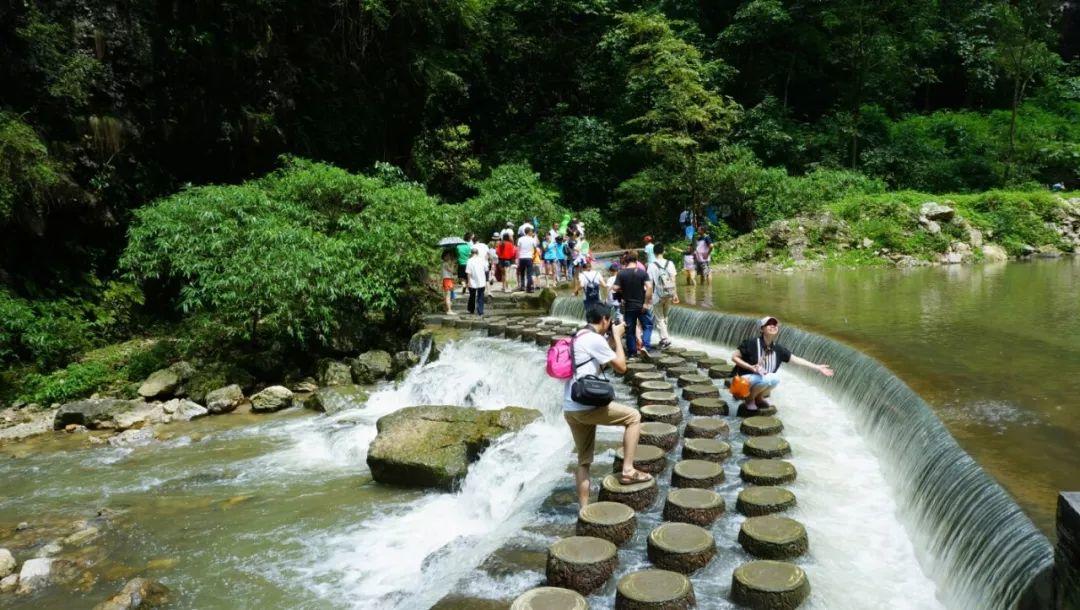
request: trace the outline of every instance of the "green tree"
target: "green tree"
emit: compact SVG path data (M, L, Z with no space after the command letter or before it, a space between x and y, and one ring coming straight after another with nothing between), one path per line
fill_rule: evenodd
M463 203L466 228L475 232L483 239L504 226L506 222L518 223L535 217L542 223L557 222L568 211L559 204L558 193L540 179L540 175L525 164L514 163L501 165L492 169L489 175L475 184L479 193Z
M413 158L422 179L429 189L452 198L457 198L463 196L472 182L478 177L482 169L480 161L473 155L470 126L463 124L456 124L437 128L423 133L418 139L413 151Z

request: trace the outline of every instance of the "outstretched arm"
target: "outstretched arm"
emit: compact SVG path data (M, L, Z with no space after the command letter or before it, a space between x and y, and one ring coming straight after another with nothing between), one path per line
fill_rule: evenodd
M795 364L816 370L827 377L831 377L835 374L830 366L826 364L817 364L794 355L792 355L790 361Z

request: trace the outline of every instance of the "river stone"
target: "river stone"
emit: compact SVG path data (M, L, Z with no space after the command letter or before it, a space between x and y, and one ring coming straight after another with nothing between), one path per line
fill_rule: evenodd
M777 436L760 436L748 438L743 446L743 453L751 457L764 458L775 458L784 457L791 454L791 449L789 443L781 437Z
M675 387L669 382L661 380L648 380L636 385L638 391L642 394L646 392L671 392Z
M744 419L740 427L741 431L748 436L761 436L776 435L783 431L783 424L779 419L769 416L757 416Z
M782 512L796 505L796 497L792 492L784 488L771 486L754 486L743 489L738 495L736 507L739 512L749 517L766 515L778 512Z
M207 410L214 415L233 411L244 398L242 390L240 386L236 384L232 384L227 386L219 388L208 393L205 398Z
M551 341L556 335L554 332L546 331L541 331L536 333L535 341L538 346L543 347L547 347L550 345Z
M658 370L657 366L655 364L642 362L631 362L626 365L626 375L631 375L637 372L651 371L654 372Z
M381 350L372 350L361 354L352 360L350 364L354 381L358 384L369 384L392 375L393 369L392 357L388 352Z
M724 379L730 377L733 369L732 365L722 365L712 366L708 368L708 376L713 379Z
M420 363L420 357L414 353L408 350L402 350L395 353L392 358L392 364L395 377L399 376Z
M669 491L663 510L663 517L665 521L689 523L703 527L708 527L725 511L725 505L724 500L719 494L712 490L696 488L677 488Z
M688 386L695 385L708 384L710 379L706 376L694 373L681 375L677 379L678 386L684 388Z
M50 558L33 558L23 562L20 570L18 592L20 594L26 594L31 593L49 584L52 574L52 568L53 560Z
M744 403L740 402L736 414L739 417L747 418L759 416L770 417L777 415L777 409L773 404L766 407L758 406L752 410Z
M698 374L699 370L695 365L689 364L669 368L666 370L667 374L677 378L683 375Z
M671 391L646 391L639 394L639 399L643 404L662 405L668 405L675 406L679 403L676 394Z
M810 595L810 584L803 570L791 563L768 560L759 560L743 564L733 571L731 591L732 599L735 603L755 609L782 610L794 610Z
M580 510L575 532L579 536L591 536L607 540L616 545L621 545L631 538L636 530L637 523L635 510L624 504L616 502L596 502L588 505Z
M0 579L0 594L10 593L15 591L17 589L19 576L17 573L13 573Z
M105 398L107 399L88 399L65 404L58 409L54 415L53 428L57 430L63 429L70 424L76 424L91 429L114 429L116 416L133 410L142 403L133 401Z
M119 593L105 601L94 606L93 610L130 610L145 609L163 606L168 600L170 591L166 586L157 581L145 578L135 578L128 582Z
M155 440L154 430L150 427L137 429L130 429L108 438L107 442L110 446L117 447L127 447L125 448L144 446Z
M618 582L614 610L687 610L696 606L696 601L693 587L689 579L683 574L666 570L648 569L624 575Z
M729 407L725 401L717 397L706 397L696 398L690 401L689 406L689 412L693 415L708 417L719 416L725 416L729 414Z
M351 384L353 383L351 368L348 364L328 359L324 359L318 363L317 372L317 377L318 381L321 386L329 386Z
M589 606L585 598L575 591L557 587L539 587L530 590L519 596L512 603L509 610L588 610Z
M604 477L601 483L598 499L602 501L618 502L626 505L636 510L643 510L651 506L658 496L658 489L655 477L648 481L623 485L617 475L612 474Z
M350 384L319 388L305 404L305 407L332 415L347 409L363 407L368 399L369 393L362 387L357 385Z
M561 539L552 544L548 550L546 569L547 585L570 589L586 595L601 587L611 577L617 564L617 546L606 539L587 536L574 536Z
M750 517L742 523L738 538L740 545L750 554L761 559L790 559L803 555L808 549L808 539L806 530L802 524L790 518L772 515Z
M666 370L686 364L686 360L677 356L667 356L659 358L656 362L656 366L662 370Z
M407 349L422 359L427 354L427 361L432 362L438 359L438 349L434 334L431 329L426 328L418 331L411 336L407 344Z
M14 572L17 564L11 552L5 548L0 548L0 578L5 577Z
M469 464L475 461L482 451L502 435L520 430L541 416L538 411L519 407L509 407L495 411L453 406L411 406L383 416L377 422L377 435L369 448L367 462L373 478L382 483L419 487L434 487L450 490L466 476Z
M674 465L672 475L671 486L677 488L693 488L710 489L723 482L725 478L723 466L716 462L701 460L683 460Z
M637 470L651 474L656 475L660 473L665 469L667 464L666 457L666 451L658 446L653 446L646 444L639 444L636 450L633 467ZM616 450L613 465L613 473L618 474L621 472L624 460L623 451L621 447Z
M205 416L209 414L209 410L190 400L177 398L166 402L162 407L165 412L170 414L173 421L189 421L196 418Z
M740 476L744 481L757 485L778 485L793 482L796 478L796 471L794 466L787 461L771 459L752 459L743 463L740 470Z
M293 394L289 389L283 386L277 385L268 387L261 391L251 397L251 407L253 412L272 412L281 410L292 406Z
M679 355L681 357L689 362L697 363L702 360L708 357L704 351L696 350L688 350Z
M719 398L719 389L714 385L709 383L707 384L700 384L690 385L683 388L683 397L691 401L702 398Z
M679 440L678 429L675 425L659 422L643 422L640 428L640 443L644 445L659 447L665 451L669 451L677 445Z
M715 462L722 462L732 455L732 451L730 445L724 441L708 438L687 438L684 442L682 452L682 458L685 460L703 460Z
M682 412L680 408L676 406L664 404L646 404L640 408L640 413L643 421L648 422L654 422L667 423L672 425L676 425L682 421Z
M628 376L631 382L635 387L639 387L643 383L651 381L662 381L666 378L663 373L655 371L638 371Z
M702 527L688 523L666 522L653 529L648 538L647 555L650 561L657 567L689 575L708 564L716 552L715 542L711 533Z
M685 438L713 438L730 433L727 422L719 418L713 417L692 417L688 423L684 431Z
M137 391L139 395L147 399L171 396L181 381L180 375L175 371L170 368L165 368L153 372L139 387Z

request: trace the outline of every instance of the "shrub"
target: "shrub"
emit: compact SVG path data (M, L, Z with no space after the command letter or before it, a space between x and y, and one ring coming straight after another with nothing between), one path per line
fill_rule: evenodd
M524 220L536 218L544 226L561 220L569 211L559 205L557 192L540 180L540 176L525 164L513 163L496 166L488 176L476 184L478 194L464 202L465 226L484 238L505 226L508 221L518 224Z

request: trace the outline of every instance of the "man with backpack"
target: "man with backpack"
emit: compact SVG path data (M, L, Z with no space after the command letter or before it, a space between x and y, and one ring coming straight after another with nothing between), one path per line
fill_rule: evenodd
M573 294L575 297L584 291L584 304L586 311L591 303L600 303L602 289L606 288L604 285L604 280L600 272L592 269L591 263L587 258L583 262L583 270L577 276L577 280Z
M673 262L664 257L665 248L663 244L655 244L654 249L655 259L648 267L648 276L653 285L652 308L654 324L659 331L661 339L659 345L662 350L671 345L667 325L667 318L671 305L679 303L676 287L677 270Z
M626 333L627 355L631 357L637 354L637 342L636 329L639 321L642 327L642 348L647 350L650 344L653 323L650 311L652 306L653 286L646 271L638 267L636 251L628 251L623 255L627 262L615 278L614 289L620 293L622 301L623 315L628 329Z

